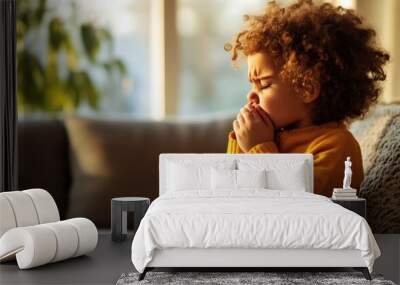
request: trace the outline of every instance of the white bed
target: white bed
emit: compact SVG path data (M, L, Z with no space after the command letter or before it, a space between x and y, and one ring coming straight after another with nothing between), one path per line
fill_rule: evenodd
M160 197L154 200L140 224L132 244L132 261L137 270L142 273L140 279L144 278L145 272L156 267L330 267L353 267L362 271L368 280L372 271L374 260L381 254L366 220L354 213L334 203L324 196L313 194L313 157L309 154L161 154L159 163L160 179ZM179 179L170 173L168 166L171 162L182 163L194 162L200 165L220 165L233 162L235 169L258 167L267 167L272 174L268 177L269 184L266 188L216 189L211 190L202 186L197 189L182 189L174 192L168 179ZM303 166L302 178L296 177L295 168L300 162ZM181 179L184 180L188 174L182 169ZM195 179L206 180L201 172ZM300 184L305 187L297 189L296 185ZM289 186L294 189L281 189ZM295 180L297 184L290 184Z

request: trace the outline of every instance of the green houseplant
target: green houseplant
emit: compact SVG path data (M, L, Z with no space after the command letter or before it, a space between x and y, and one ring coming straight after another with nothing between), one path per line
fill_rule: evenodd
M81 104L85 102L93 109L98 109L101 92L94 82L91 71L100 69L107 73L108 81L116 77L111 74L116 73L122 76L126 73L126 67L121 60L113 56L113 39L111 34L105 27L96 27L93 23L87 22L79 23L73 15L65 19L53 14L46 0L33 1L29 0L19 0L17 4L17 52L17 85L18 107L20 112L44 112L51 113L65 111L74 111ZM76 16L77 7L75 1L70 1L72 14Z

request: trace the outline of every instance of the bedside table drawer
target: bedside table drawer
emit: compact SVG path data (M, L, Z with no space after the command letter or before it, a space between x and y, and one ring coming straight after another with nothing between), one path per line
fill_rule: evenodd
M360 198L353 200L335 199L331 199L333 202L338 204L344 207L345 208L350 210L358 214L364 218L366 219L366 200L362 198Z

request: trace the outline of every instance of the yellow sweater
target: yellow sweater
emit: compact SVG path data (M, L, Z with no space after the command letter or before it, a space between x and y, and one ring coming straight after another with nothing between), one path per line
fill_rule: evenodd
M342 187L344 175L344 162L347 156L351 156L352 166L352 178L351 187L359 189L364 176L362 162L362 156L360 147L357 141L342 122L330 122L317 126L313 126L289 130L277 131L275 137L275 141L270 141L258 144L251 148L247 153L309 153L313 154L314 160L314 193L331 197L332 193L334 187ZM236 140L235 133L231 131L228 137L228 143L227 152L232 154L243 153Z

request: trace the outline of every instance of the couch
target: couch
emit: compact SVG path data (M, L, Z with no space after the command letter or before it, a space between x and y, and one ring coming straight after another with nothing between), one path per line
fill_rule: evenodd
M19 190L35 187L46 189L52 194L59 209L61 219L80 216L89 218L100 228L110 228L110 201L112 197L127 196L139 196L148 197L152 200L158 196L158 157L160 153L218 153L226 151L226 137L232 125L232 118L223 117L193 121L170 120L161 122L136 119L104 119L76 116L19 120L18 125L19 175Z
M42 119L22 119L18 123L19 177L19 190L36 187L47 189L53 196L60 211L61 219L81 216L89 218L100 228L110 228L110 199L119 196L141 196L148 197L152 200L158 196L158 154L163 153L217 153L226 152L227 133L231 130L234 116L216 117L208 119L179 121L172 119L164 121L155 121L135 119L111 119L79 116L74 115L61 117ZM400 105L378 105L371 110L364 119L353 122L349 127L362 147L365 178L360 190L360 196L367 199L367 218L374 233L400 233L400 110Z

